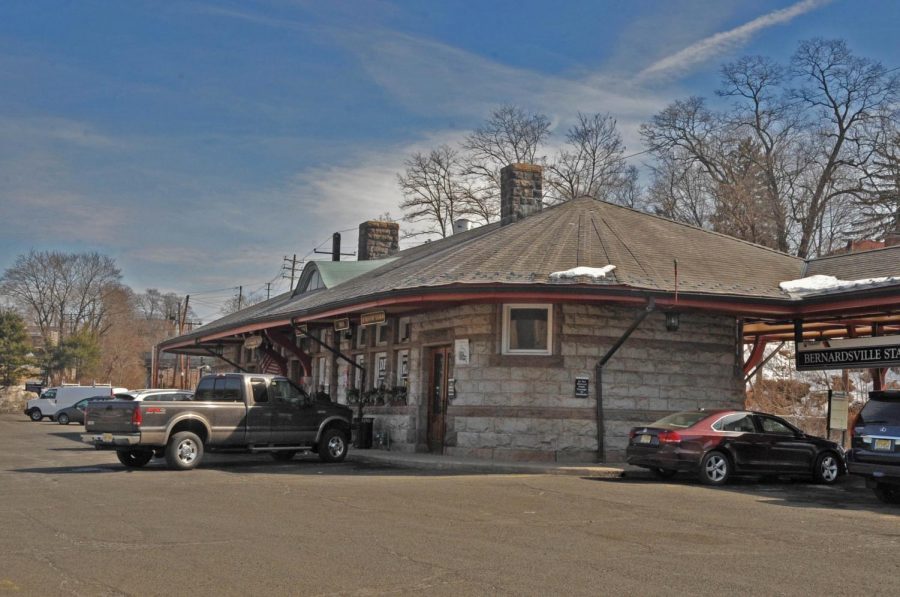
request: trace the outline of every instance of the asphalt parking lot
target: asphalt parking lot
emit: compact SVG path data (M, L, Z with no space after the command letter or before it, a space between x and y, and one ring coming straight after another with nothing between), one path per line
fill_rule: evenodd
M80 426L28 422L22 415L0 415L0 594L33 595L284 595L464 595L647 594L662 591L691 594L792 595L900 595L900 510L882 505L855 479L830 488L789 481L767 483L739 482L720 489L703 487L685 479L662 483L643 475L601 479L581 476L455 473L406 470L354 461L325 466L309 456L280 464L263 455L213 455L196 471L170 472L156 461L143 470L125 470L112 452L99 452L79 442Z

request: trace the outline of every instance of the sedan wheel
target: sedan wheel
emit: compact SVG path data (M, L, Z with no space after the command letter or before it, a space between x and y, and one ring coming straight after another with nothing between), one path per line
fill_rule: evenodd
M817 458L816 467L814 472L815 482L825 484L831 484L835 483L840 475L841 469L838 459L833 453L826 453Z
M64 413L62 413L57 416L57 422L62 425L68 425L70 421L68 415Z
M728 458L724 453L717 451L711 451L704 456L701 462L700 473L700 478L703 483L711 485L722 485L731 477L731 464Z

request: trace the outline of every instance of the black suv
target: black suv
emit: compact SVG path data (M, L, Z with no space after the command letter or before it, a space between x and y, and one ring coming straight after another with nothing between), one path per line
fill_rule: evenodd
M880 501L890 504L900 504L900 390L871 392L869 400L861 411L853 429L852 446L848 459L849 473L866 477L866 486L872 489Z

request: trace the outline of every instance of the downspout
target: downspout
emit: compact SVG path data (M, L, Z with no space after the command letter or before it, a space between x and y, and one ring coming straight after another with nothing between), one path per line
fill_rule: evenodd
M629 327L600 360L595 367L596 375L596 402L597 408L596 413L597 447L598 462L605 462L605 455L604 438L605 440L603 401L603 369L606 364L647 316L655 309L655 300L650 297L643 311L639 313Z

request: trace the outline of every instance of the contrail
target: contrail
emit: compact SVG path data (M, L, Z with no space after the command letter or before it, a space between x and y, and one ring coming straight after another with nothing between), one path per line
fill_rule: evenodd
M658 78L680 74L696 64L703 62L713 57L717 57L746 42L758 32L769 27L789 22L796 17L828 4L831 0L803 0L788 7L768 13L731 30L714 34L654 63L639 73L636 79Z

